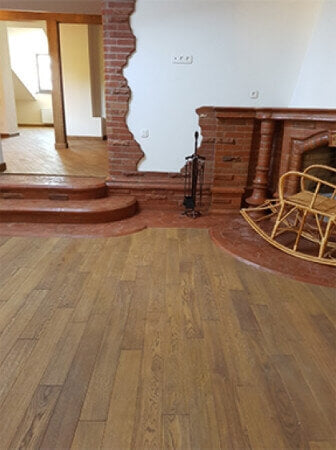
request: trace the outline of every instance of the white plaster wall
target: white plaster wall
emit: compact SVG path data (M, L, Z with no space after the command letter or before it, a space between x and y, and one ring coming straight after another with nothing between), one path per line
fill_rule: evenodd
M47 94L35 94L36 99L35 101L23 100L16 99L17 119L19 125L21 124L25 125L29 124L38 125L43 124L41 116L41 109L47 109L52 111L52 98L51 94Z
M289 106L320 6L320 2L307 0L229 1L162 0L158 1L138 0L136 10L132 17L132 27L137 39L137 51L131 58L125 73L133 93L128 121L131 130L146 154L139 170L162 171L175 171L180 169L184 162L184 157L193 150L193 133L197 127L196 108L203 105L238 106ZM191 65L173 65L171 59L174 54L192 55L195 62ZM260 90L260 96L256 101L249 97L250 90ZM148 139L141 138L141 129L149 129L150 135Z
M63 81L64 95L65 113L67 134L71 136L102 136L102 127L101 118L93 117L92 105L88 37L88 26L84 24L60 24L60 37Z
M48 42L45 30L46 25L44 21L36 21L33 28L29 28L30 22L15 22L13 27L11 22L7 22L7 30L9 43L11 66L19 79L30 92L34 98L21 98L19 89L15 93L15 84L14 87L16 106L17 120L18 124L31 124L38 125L43 123L41 117L41 109L47 109L52 110L52 98L51 93L38 93L38 77L36 67L36 54L49 54Z
M336 1L328 1L324 2L307 50L302 67L292 99L291 106L300 107L311 107L332 108L336 108Z
M92 111L93 117L102 117L102 133L106 136L106 117L105 98L104 75L104 65L103 40L102 25L90 24L88 27L89 61L90 69L91 91Z
M36 54L48 54L48 42L46 34L41 24L41 28L14 27L8 26L8 37L10 52L11 67L33 96L38 92L38 78L36 62ZM27 24L24 21L23 24Z
M10 63L9 50L6 25L4 22L0 22L0 133L9 134L17 132L17 122L15 102L13 81Z

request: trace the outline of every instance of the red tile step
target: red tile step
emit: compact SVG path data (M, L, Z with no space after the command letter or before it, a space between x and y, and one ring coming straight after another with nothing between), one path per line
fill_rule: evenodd
M133 216L136 212L137 207L137 203L135 198L131 196L111 196L103 198L82 200L66 200L62 201L58 200L40 199L0 199L0 222L16 222L39 223L101 223L117 221Z
M5 174L0 174L0 198L9 199L39 199L62 200L75 200L101 198L107 196L107 187L103 178L70 176L48 175Z

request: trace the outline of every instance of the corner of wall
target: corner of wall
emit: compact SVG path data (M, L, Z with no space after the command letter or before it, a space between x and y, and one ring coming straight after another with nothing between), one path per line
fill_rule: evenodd
M311 32L310 37L307 41L306 49L302 57L302 61L300 66L300 70L298 71L297 80L294 86L290 101L288 107L301 106L296 104L298 88L300 84L306 60L308 56L310 48L314 38L322 13L325 0L318 0L316 15L314 23Z

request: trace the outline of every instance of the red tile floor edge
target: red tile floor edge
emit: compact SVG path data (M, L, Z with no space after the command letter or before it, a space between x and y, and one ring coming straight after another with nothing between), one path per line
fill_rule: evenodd
M169 228L208 228L210 236L219 247L241 261L259 268L300 281L328 287L336 287L336 268L299 259L280 251L262 239L244 220L239 214L225 215L205 215L196 219L192 219L181 215L179 211L172 211L142 210L136 215L127 219L110 223L94 224L10 223L0 223L0 236L23 236L48 237L52 236L69 237L105 237L126 235L140 231L148 227Z

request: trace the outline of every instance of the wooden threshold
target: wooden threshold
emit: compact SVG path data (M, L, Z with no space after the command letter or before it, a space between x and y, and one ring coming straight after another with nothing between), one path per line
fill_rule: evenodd
M101 141L106 140L106 137L104 136L93 136L75 135L67 135L67 138L70 140L80 140L84 139L92 141Z
M13 133L1 133L0 136L2 139L13 137L19 136L20 133L19 132L15 132Z
M37 128L44 127L52 127L50 128L54 127L54 124L41 123L39 124L33 123L35 124L30 124L24 123L26 124L18 124L18 127L29 127L27 128L34 127L39 127Z

